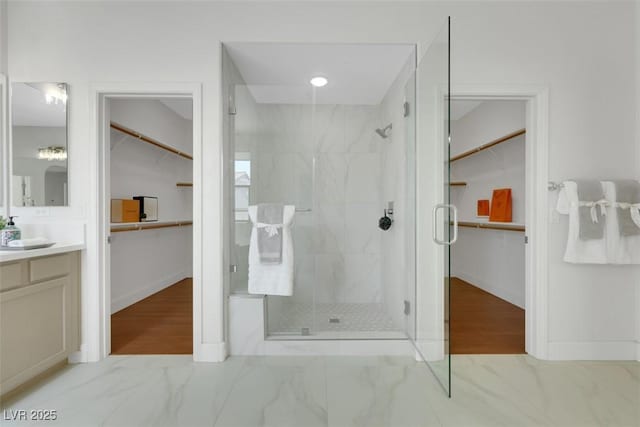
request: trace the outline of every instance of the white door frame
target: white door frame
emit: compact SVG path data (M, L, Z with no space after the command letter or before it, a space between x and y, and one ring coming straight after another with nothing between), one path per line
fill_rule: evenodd
M92 111L92 120L91 127L94 131L95 165L97 172L96 190L97 200L96 214L93 221L89 221L87 233L89 238L95 238L97 251L95 263L96 269L91 269L91 259L87 270L89 275L96 274L93 278L97 284L97 290L88 292L83 298L83 325L86 330L83 334L86 339L88 354L87 360L94 361L107 357L111 352L110 307L110 263L108 237L110 233L109 178L109 165L110 149L107 137L110 128L106 125L108 120L107 99L128 98L189 97L193 100L193 274L193 360L199 360L202 349L203 338L202 321L202 271L203 267L202 252L202 148L202 85L197 83L105 83L91 85L89 105Z
M549 113L548 98L548 88L535 86L503 86L453 85L451 89L451 99L462 100L520 100L526 102L526 132L525 197L526 233L528 240L525 251L525 352L539 359L548 359L548 181L549 145L548 128Z

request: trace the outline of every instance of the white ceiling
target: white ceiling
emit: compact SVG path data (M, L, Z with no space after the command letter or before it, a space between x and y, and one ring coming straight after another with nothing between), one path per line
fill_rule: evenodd
M11 88L11 121L13 126L61 127L65 127L66 123L66 106L61 102L57 104L46 104L44 95L49 86L56 87L56 83L12 83Z
M184 119L191 120L193 119L193 115L192 98L164 98L159 100L162 103Z
M379 104L396 78L415 50L413 45L390 44L386 45L370 44L307 44L285 43L230 43L225 45L231 57L256 101L260 103L305 104L313 103L322 104L341 104L374 105ZM326 87L314 89L309 82L310 78L317 75L325 76L330 81Z
M458 120L465 116L480 105L484 101L468 100L452 100L450 105L451 109L451 120Z

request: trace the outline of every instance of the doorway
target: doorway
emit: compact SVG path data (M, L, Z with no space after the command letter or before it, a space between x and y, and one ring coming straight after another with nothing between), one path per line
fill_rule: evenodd
M105 270L106 281L105 312L108 324L108 354L193 354L193 348L193 217L193 102L191 97L167 96L146 96L112 97L106 96L105 100L103 161L106 229Z
M526 218L525 211L526 189L526 102L519 100L451 100L451 199L459 211L459 234L457 243L452 246L451 269L451 354L525 354L525 242Z

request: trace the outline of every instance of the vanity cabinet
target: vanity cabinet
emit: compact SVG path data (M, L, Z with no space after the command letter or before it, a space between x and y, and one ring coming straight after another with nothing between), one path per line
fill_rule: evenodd
M79 251L4 262L0 263L0 394L3 395L47 370L65 361L70 354L78 350L79 344Z

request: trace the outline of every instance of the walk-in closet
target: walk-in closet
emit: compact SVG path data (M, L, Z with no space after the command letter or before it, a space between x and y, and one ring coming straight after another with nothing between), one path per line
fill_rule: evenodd
M450 312L451 354L516 354L525 352L525 232L526 228L525 207L526 171L526 102L512 100L451 100L451 180L450 187L451 201L458 209L458 240L451 248Z
M191 354L193 338L192 317L192 206L193 202L192 111L192 100L185 98L152 99L148 98L124 99L110 99L108 123L110 139L110 164L104 169L110 172L110 196L107 207L110 211L110 252L111 354Z

